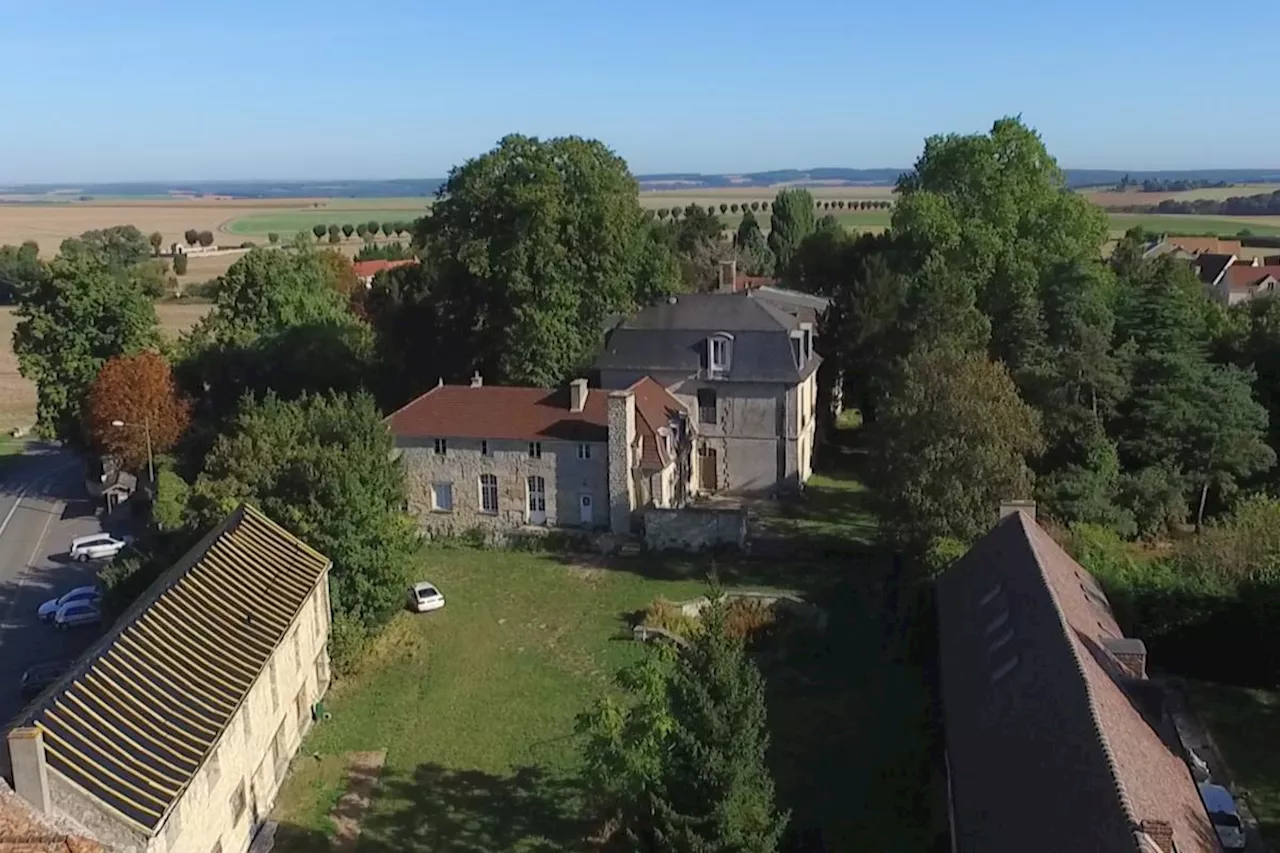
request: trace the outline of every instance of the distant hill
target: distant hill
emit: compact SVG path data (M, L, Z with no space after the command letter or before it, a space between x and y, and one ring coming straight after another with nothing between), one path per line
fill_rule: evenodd
M0 195L19 194L28 199L45 196L48 201L71 201L79 198L104 196L119 197L214 196L239 199L432 197L444 182L442 178L409 178L381 180L126 182L72 185L54 184L0 185ZM905 169L892 168L862 169L826 167L801 170L791 169L739 174L663 173L636 176L643 191L672 190L709 190L733 188L773 188L781 185L814 186L892 186ZM1236 183L1280 183L1280 169L1194 170L1166 171L1066 169L1068 184L1074 188L1116 185L1125 175L1138 184L1148 180L1169 182L1178 180Z

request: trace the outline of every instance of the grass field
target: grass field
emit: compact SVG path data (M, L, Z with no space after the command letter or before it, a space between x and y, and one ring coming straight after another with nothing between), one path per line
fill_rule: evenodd
M1245 791L1247 803L1257 819L1264 838L1273 849L1280 849L1280 692L1195 682L1189 682L1192 705L1205 722L1235 777L1234 782Z
M1246 217L1202 216L1167 214L1132 214L1110 213L1111 231L1121 233L1137 224L1154 232L1180 234L1214 234L1224 236L1233 236L1245 229L1257 236L1280 236L1280 216Z
M0 306L0 403L0 433L7 433L15 427L29 427L34 424L37 399L35 384L19 375L17 359L12 350L12 337L17 322L12 306ZM208 304L190 303L159 303L156 308L162 330L168 335L174 337L195 324L209 309Z
M433 547L423 553L419 575L439 583L450 604L436 615L398 617L360 673L336 686L325 703L334 717L313 731L298 754L272 817L282 823L276 849L289 853L326 849L330 812L344 787L343 755L354 750L387 750L382 781L364 822L358 850L410 853L581 850L589 824L582 821L574 716L607 690L615 670L644 652L623 634L627 617L659 596L680 600L706 591L701 578L712 562L670 561L648 556L614 559ZM797 588L831 612L831 627L818 646L796 654L786 667L766 667L772 746L769 754L782 806L793 808L796 825L823 825L830 850L928 851L937 829L925 682L919 670L896 659L885 633L884 579L888 560L846 554L840 558L717 563L723 584ZM872 529L856 482L816 477L791 522L801 535L818 532L854 543Z
M290 211L275 211L252 214L235 219L225 224L223 230L228 233L240 236L263 237L270 232L276 232L286 238L299 231L309 231L314 225L349 224L355 225L373 220L380 222L412 221L425 213L425 206L419 205L414 208L401 208L383 207L375 208L335 207Z

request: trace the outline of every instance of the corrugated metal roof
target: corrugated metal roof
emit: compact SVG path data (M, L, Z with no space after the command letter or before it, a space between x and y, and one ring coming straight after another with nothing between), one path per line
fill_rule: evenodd
M151 587L114 630L85 655L65 680L34 709L28 722L43 731L48 765L115 811L152 831L197 772L328 566L330 561L249 505L242 505Z

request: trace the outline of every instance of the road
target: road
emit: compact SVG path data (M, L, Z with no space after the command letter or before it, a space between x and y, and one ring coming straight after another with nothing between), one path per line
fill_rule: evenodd
M29 452L19 459L8 460L0 476L0 724L8 722L24 705L17 689L21 673L34 662L77 657L97 635L93 628L61 632L37 621L36 612L40 603L67 589L93 582L95 566L70 561L66 555L71 539L102 529L83 484L83 467L78 457L66 451L54 449Z

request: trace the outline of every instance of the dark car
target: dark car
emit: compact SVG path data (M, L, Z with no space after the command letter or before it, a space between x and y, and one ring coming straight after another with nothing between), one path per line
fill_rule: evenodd
M34 665L26 670L21 677L20 688L21 695L25 699L33 698L48 686L56 681L67 671L70 662L63 660L46 662Z

